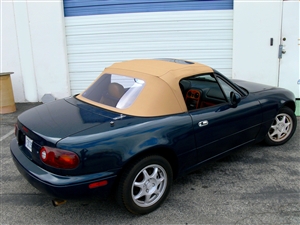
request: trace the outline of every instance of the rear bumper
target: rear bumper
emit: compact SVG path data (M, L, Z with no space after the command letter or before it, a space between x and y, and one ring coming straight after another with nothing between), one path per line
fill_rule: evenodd
M37 165L27 158L22 152L19 148L17 141L13 139L10 144L10 148L13 160L17 168L22 175L26 178L29 183L42 192L57 198L66 199L73 198L77 198L81 196L88 195L96 195L100 197L106 197L109 193L111 189L116 178L116 174L113 172L103 172L99 173L76 176L63 176L54 174L47 171ZM101 187L90 189L89 184L101 181L107 180L107 185Z

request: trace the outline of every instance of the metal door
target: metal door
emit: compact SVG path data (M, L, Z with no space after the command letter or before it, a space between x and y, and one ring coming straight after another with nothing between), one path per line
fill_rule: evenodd
M300 50L299 52L300 45L299 41L300 33L300 16L299 18L300 2L298 1L283 1L282 6L282 17L281 36L278 56L280 61L279 66L278 82L278 86L291 90L295 95L296 99L300 97L300 73L299 64L300 58L299 59Z

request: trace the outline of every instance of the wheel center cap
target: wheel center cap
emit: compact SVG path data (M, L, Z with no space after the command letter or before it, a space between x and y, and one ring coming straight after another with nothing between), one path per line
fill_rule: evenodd
M281 124L278 124L278 129L281 133L282 132L284 128L284 124L283 123L279 123Z
M154 192L156 188L154 187L156 187L156 183L155 179L149 179L146 184L146 188L148 191L149 192Z

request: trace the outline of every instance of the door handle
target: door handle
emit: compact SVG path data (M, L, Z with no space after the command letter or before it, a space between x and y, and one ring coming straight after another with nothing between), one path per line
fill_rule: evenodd
M198 124L199 127L202 127L208 125L208 121L206 120L202 121L201 120Z
M279 49L278 58L281 59L282 58L282 54L285 54L286 52L285 45L279 45Z

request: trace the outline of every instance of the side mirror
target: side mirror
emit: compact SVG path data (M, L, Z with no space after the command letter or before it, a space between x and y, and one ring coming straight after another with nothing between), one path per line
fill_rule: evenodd
M230 94L230 100L232 107L235 107L233 108L237 107L238 104L241 100L241 96L239 94L232 91Z

